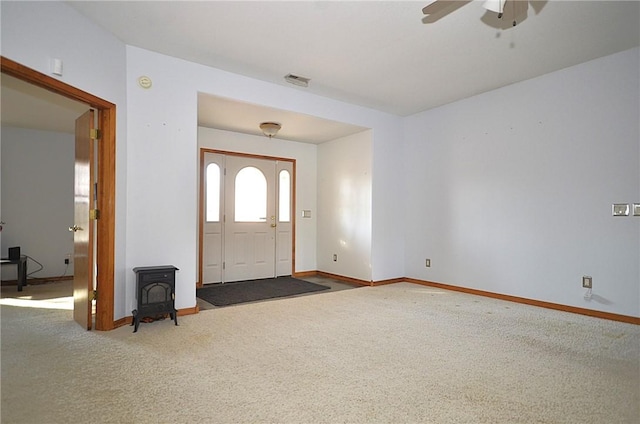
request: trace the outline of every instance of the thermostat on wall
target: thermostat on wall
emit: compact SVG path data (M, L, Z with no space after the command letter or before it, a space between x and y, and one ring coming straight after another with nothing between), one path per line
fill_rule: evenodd
M140 76L138 79L138 83L142 88L147 89L151 87L152 86L152 82L150 78L147 76Z

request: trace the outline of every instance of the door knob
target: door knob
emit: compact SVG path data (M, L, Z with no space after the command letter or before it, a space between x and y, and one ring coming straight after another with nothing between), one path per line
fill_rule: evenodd
M273 223L269 225L273 228L274 228L278 225L277 224Z
M76 225L74 225L69 227L69 231L74 232L78 232L76 231L82 230L82 228Z

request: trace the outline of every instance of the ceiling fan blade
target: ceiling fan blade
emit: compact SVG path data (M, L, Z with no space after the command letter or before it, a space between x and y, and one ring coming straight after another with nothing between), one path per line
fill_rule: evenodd
M423 13L425 16L422 20L423 23L428 24L433 23L446 16L474 0L434 0L422 9Z
M533 8L536 15L540 13L541 11L545 6L547 2L548 1L542 0L530 0L529 2L532 8Z
M525 0L509 0L509 3L512 3L512 6L514 10L513 15L513 16L517 18L521 16L526 13L528 9L528 5L529 1Z
M524 20L526 17L528 9L528 0L507 0L504 11L505 17L512 22L514 27L516 24L516 22Z
M423 14L428 15L434 14L439 12L451 6L451 3L455 3L455 0L431 0L422 10Z

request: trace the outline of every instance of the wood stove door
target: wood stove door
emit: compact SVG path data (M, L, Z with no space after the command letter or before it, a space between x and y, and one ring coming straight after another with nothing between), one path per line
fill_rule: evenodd
M92 305L93 279L93 222L89 218L90 210L95 207L94 182L94 143L91 137L91 131L94 127L94 113L90 110L76 120L75 139L76 137L75 154L74 201L74 225L68 229L74 233L74 277L73 286L74 308L74 320L89 331L92 327Z

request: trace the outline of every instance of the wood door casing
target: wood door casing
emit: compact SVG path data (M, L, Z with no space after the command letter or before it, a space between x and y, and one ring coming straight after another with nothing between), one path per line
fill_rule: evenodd
M0 55L0 62L1 72L73 100L85 103L96 110L98 115L98 126L101 130L101 141L98 145L97 154L100 165L98 172L99 188L97 208L101 211L101 219L97 222L96 236L99 241L96 254L97 266L99 270L98 285L101 294L96 306L95 330L111 330L128 322L124 319L114 321L115 303L114 295L115 273L115 208L116 186L116 105L110 102L37 71L5 57Z

